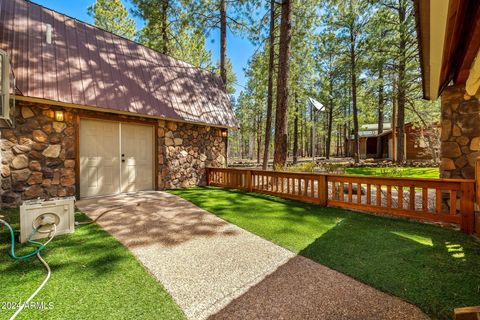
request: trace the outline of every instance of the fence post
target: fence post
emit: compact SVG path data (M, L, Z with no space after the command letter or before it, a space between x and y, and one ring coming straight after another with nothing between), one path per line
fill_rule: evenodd
M461 182L461 192L462 192L460 209L461 215L461 229L464 233L468 234L472 234L474 231L474 209L475 195L474 190L475 184L470 182Z
M206 183L208 187L210 184L210 173L211 175L210 168L208 167L206 167Z
M479 156L476 160L475 173L475 194L474 215L474 233L475 231L478 236L480 236L480 215L476 212L480 210L480 158Z
M318 185L319 205L321 206L327 206L328 196L328 188L327 175L319 175L318 178Z
M475 166L475 203L478 205L480 205L480 187L480 157L476 159Z
M246 175L246 181L245 190L249 192L252 192L252 174L251 170L247 170Z

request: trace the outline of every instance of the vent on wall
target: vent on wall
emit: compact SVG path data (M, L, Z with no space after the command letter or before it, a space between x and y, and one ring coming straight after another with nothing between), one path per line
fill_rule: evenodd
M11 115L15 102L14 101L14 94L12 94L12 99L10 99L10 89L11 83L16 80L11 81L10 62L8 55L4 50L0 50L0 128L9 128L13 126L13 123Z

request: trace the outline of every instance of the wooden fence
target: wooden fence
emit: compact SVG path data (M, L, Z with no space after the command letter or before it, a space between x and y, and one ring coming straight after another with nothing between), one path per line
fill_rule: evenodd
M464 233L472 234L474 229L475 180L447 179L420 179L318 174L299 173L226 168L207 168L207 185L239 189L247 191L272 195L280 197L318 204L322 206L330 206L382 214L455 224L459 226Z

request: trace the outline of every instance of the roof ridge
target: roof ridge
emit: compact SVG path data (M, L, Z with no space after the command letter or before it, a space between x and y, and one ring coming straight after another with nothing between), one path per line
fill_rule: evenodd
M38 6L44 9L49 10L58 14L62 15L78 22L92 27L102 31L110 34L114 36L125 40L132 43L143 47L156 53L175 60L185 63L197 69L205 71L210 73L221 80L221 77L213 71L206 68L199 67L192 64L183 60L176 58L168 54L163 53L131 39L125 37L104 29L91 23L86 22L79 19L58 11L37 3L32 0L22 0L28 3Z

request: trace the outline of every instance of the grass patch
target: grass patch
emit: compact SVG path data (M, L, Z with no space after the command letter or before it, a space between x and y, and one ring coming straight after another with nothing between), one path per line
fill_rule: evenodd
M417 305L435 319L451 319L454 307L480 305L480 244L472 238L457 231L405 220L381 217L334 208L328 208L256 194L208 187L168 191L186 199L218 216L277 244L355 278L374 287L402 298Z
M352 175L377 176L394 177L417 178L439 178L439 168L428 168L406 167L353 167L351 168L346 168L345 173Z
M74 234L56 237L41 254L53 270L51 279L33 301L39 302L53 302L54 308L50 310L23 310L18 319L185 319L183 313L163 287L154 279L125 247L95 224L77 227ZM23 261L14 261L9 257L10 239L6 228L0 225L0 302L25 301L44 279L46 275L46 270L36 257ZM12 224L15 229L19 229L19 210L5 210L0 212ZM0 310L0 318L9 318L16 310ZM84 221L88 219L82 212L76 212L76 221ZM32 247L19 246L18 254L24 254L30 251Z

